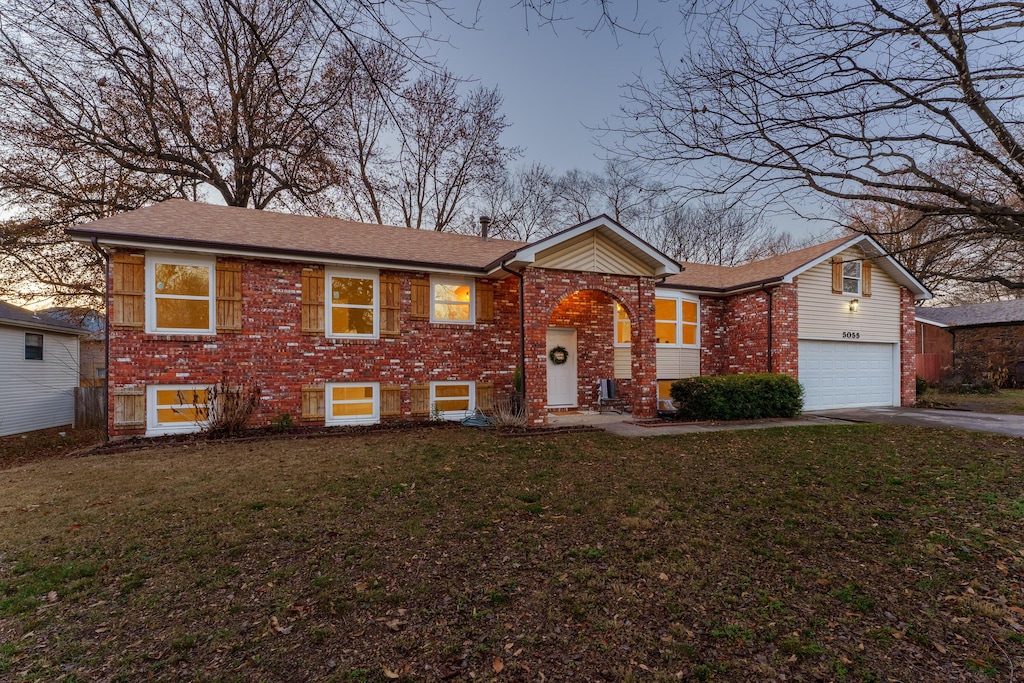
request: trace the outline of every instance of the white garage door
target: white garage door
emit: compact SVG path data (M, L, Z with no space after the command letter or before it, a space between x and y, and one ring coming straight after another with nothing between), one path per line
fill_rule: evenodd
M894 344L815 341L799 341L799 380L804 388L804 410L812 410L849 407L878 406L889 406L897 404L895 396Z

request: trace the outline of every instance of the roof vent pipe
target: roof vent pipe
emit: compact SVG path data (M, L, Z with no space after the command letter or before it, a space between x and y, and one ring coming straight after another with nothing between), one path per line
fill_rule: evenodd
M481 238L485 241L489 239L489 228L491 220L489 216L479 216L480 234Z

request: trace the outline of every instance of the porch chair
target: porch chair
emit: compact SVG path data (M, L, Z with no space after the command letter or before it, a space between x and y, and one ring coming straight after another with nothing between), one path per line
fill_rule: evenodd
M606 407L619 414L623 413L621 399L618 397L616 384L614 379L601 379L598 387L599 391L598 399L599 407L599 413Z

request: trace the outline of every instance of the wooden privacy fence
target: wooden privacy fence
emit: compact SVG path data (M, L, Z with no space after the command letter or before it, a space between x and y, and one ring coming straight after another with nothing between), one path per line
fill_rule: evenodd
M107 418L106 386L90 386L88 387L76 387L74 392L75 400L75 415L74 428L91 427L100 427L105 426Z
M920 353L916 355L917 367L917 375L931 383L937 383L951 370L952 362L952 354L948 353Z

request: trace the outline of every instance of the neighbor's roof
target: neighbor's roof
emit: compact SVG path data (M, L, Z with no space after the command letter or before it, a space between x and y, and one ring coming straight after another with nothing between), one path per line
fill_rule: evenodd
M39 329L67 334L87 335L88 331L70 323L50 317L44 313L32 311L0 300L0 322L14 326L35 329Z
M775 284L791 282L801 273L823 261L853 246L860 246L871 261L884 270L895 280L910 290L917 299L931 299L931 293L871 238L863 235L842 237L784 254L738 266L731 267L692 263L682 263L684 270L679 274L668 277L664 282L666 286L702 292L723 294Z
M189 247L303 256L326 257L342 260L383 262L397 264L422 265L480 271L526 243L495 239L484 240L477 236L360 223L334 218L308 216L213 205L179 199L171 199L157 204L68 229L68 233L76 237L97 238L102 241Z
M915 312L917 318L927 321L932 321L952 327L1024 322L1024 298L1014 300L1000 301L951 307L916 307Z

